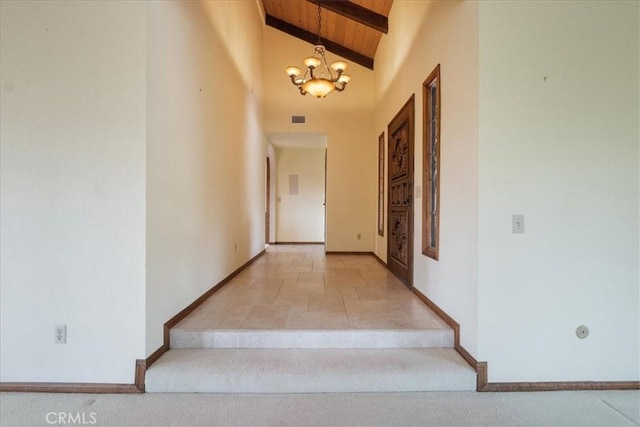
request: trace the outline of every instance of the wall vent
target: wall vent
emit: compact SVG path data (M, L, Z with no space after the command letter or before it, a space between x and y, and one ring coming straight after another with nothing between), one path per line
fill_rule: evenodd
M305 124L306 122L306 116L302 115L292 115L291 118L291 123L294 124Z

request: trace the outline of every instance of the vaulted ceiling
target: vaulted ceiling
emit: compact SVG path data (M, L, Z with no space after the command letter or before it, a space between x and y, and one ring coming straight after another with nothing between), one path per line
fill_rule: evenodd
M318 38L318 5L320 5L322 21L321 37L326 49L349 60L373 70L374 58L382 34L388 32L388 16L394 0L262 0L266 15L266 24L302 40L315 44Z

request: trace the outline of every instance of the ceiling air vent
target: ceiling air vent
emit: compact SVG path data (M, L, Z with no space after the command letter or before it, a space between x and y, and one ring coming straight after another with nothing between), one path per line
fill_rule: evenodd
M294 124L305 124L306 122L306 116L302 115L295 115L291 116L291 123Z

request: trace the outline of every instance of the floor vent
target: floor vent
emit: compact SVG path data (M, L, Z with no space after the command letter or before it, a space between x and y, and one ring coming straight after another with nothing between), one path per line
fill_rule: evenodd
M291 116L291 123L294 124L305 124L306 122L306 116L302 115L295 115Z

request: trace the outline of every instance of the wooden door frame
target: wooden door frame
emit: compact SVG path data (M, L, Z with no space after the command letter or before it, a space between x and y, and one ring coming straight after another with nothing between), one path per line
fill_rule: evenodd
M271 203L271 172L270 159L267 155L266 160L266 192L265 196L266 200L265 211L265 245L270 244L270 229L271 211L270 207Z
M413 288L413 239L415 202L414 191L415 177L414 179L415 127L415 94L412 95L389 123L387 129L387 207L386 211L387 217L387 264L390 265L391 261L391 221L392 217L391 212L391 163L392 159L391 152L392 136L401 125L406 122L408 123L408 142L411 160L409 165L410 181L410 189L411 205L408 214L408 234L407 266L408 276L405 284L410 288Z

